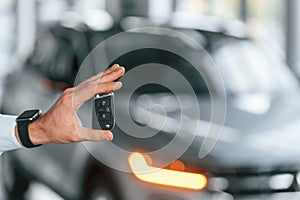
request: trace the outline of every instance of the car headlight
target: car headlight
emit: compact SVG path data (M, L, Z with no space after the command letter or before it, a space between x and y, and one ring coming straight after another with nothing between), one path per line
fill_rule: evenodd
M134 175L140 180L150 183L168 186L189 189L196 190L200 190L206 187L207 183L207 179L205 175L196 173L187 172L168 169L163 169L151 166L148 165L144 156L140 153L135 152L130 154L128 158L129 164Z

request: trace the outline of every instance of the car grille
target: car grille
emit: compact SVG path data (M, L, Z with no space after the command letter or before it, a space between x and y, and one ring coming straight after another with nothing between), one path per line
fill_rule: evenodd
M228 193L234 195L259 194L264 194L280 192L288 192L299 191L299 187L300 177L297 171L271 171L273 172L251 173L233 173L211 178L209 180L208 190L213 191L220 191Z

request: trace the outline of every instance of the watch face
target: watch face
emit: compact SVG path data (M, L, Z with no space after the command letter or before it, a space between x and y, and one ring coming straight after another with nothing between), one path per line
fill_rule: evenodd
M35 118L39 115L40 110L36 109L34 110L28 110L22 113L17 119L18 120L31 120Z

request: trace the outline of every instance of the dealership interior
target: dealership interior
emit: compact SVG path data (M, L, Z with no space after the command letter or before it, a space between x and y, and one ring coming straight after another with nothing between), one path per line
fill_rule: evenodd
M116 63L125 68L125 74L120 80L123 84L122 89L114 92L113 101L109 102L102 101L102 106L107 103L110 114L98 114L104 112L95 96L84 104L77 113L84 126L95 129L101 129L101 118L112 117L115 121L112 125L113 140L102 142L81 142L69 144L48 144L35 148L22 148L0 153L0 199L9 200L65 199L70 200L257 200L300 200L300 0L295 0L0 0L0 7L0 104L1 114L17 116L25 110L38 108L46 113L65 90L104 70Z

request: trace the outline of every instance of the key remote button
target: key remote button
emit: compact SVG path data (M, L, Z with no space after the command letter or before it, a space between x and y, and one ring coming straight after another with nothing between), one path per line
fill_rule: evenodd
M98 111L101 112L111 112L111 108L109 107L102 107L104 108L99 108Z
M110 103L109 99L102 99L100 103L101 104L99 105L104 107L105 106L109 106L110 104Z
M109 113L99 113L99 116L100 120L110 120L111 118L111 114Z
M105 107L104 110L106 112L111 112L111 108L109 107Z
M113 128L114 124L112 121L99 121L99 123L101 127L102 130L111 130Z
M105 99L98 99L97 102L97 106L99 107L103 107L110 106L110 101L111 100L107 99L103 98Z

